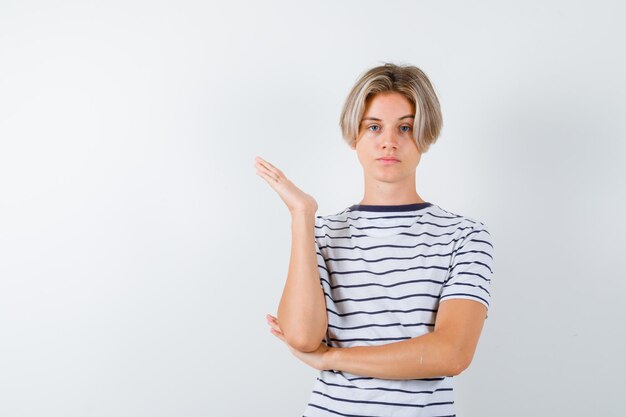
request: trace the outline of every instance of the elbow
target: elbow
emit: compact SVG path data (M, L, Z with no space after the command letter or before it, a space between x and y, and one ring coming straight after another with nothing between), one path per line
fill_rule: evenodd
M466 346L455 341L448 341L445 345L446 347L444 356L446 365L445 367L446 375L451 376L458 376L468 368L472 360L474 351Z
M446 372L446 376L457 376L469 368L473 358L476 346L447 333L439 332L440 335L438 349L440 353L442 371Z
M318 349L324 337L325 330L319 329L314 330L312 329L305 329L301 327L292 328L282 329L287 344L294 349L301 352L312 352Z
M449 376L457 376L469 368L472 358L459 352L451 357L453 358L448 362L452 365L449 371Z
M311 323L306 323L306 325L299 321L281 324L281 328L286 342L291 348L301 352L312 352L318 349L325 336L327 328L326 316L324 314L322 322L315 326Z
M296 336L291 336L285 335L285 338L289 346L298 351L303 352L312 352L318 349L322 341L308 337Z
M468 367L458 361L448 372L449 376L457 376L461 374L466 368Z

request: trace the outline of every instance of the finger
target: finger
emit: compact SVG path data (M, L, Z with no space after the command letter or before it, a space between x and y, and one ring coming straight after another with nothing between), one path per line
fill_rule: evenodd
M265 160L261 158L259 158L258 162L269 169L277 171L281 171L280 170L268 161Z
M270 332L275 336L285 343L287 343L285 338L283 334L278 332L273 329L271 329Z
M276 322L268 320L268 325L273 329L281 333L282 335L282 330Z
M278 324L278 321L276 317L271 315L272 314L266 314L266 319L268 322L268 323L270 322Z
M273 166L266 161L261 159L255 162L255 166L257 169L261 169L262 168L269 171L274 171L274 170Z
M258 166L257 169L257 174L262 174L270 178L275 181L279 180L278 179L278 175L264 167Z
M263 172L257 171L257 175L261 176L273 189L279 183L277 178L276 178L270 174Z
M257 173L267 177L267 178L271 180L272 183L277 183L281 182L283 178L279 175L276 173L266 169L267 168L260 167L258 168L257 169Z
M263 172L273 178L277 179L281 178L281 177L280 173L265 166L261 164L257 164L256 167L257 171Z
M283 171L282 171L273 165L268 162L266 162L268 167L277 174L282 177L283 175L284 177Z
M278 328L278 329L274 327L271 327L270 330L273 334L276 334L281 336L284 337L284 333Z
M261 167L271 173L276 177L280 178L284 176L284 175L281 170L276 167L270 163L266 161L262 160L257 163L257 168Z
M281 333L282 333L282 331L279 326L275 323L273 322L269 322L268 320L268 325L273 329Z

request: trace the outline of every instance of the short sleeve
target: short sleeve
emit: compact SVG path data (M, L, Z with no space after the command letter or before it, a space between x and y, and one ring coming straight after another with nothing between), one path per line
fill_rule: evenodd
M477 301L489 308L491 279L493 274L493 246L491 236L484 224L479 223L461 238L453 251L449 271L440 296L440 301L448 299L469 299Z
M315 246L317 257L317 261L320 278L320 284L326 295L329 294L331 288L330 279L330 275L328 267L322 251L326 245L326 227L324 227L324 219L320 216L316 216L315 225Z

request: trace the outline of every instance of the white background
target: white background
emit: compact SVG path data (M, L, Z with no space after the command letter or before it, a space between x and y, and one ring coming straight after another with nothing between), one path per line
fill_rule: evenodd
M253 157L264 156L319 202L319 214L334 214L363 198L362 171L355 154L341 139L338 122L343 100L361 72L387 61L417 65L429 75L440 97L445 122L440 140L423 156L417 174L417 191L425 200L486 223L494 239L495 259L491 309L472 366L455 379L458 416L625 416L626 340L624 333L624 239L626 104L624 7L621 2L543 1L317 1L213 2L199 1L1 1L0 6L0 415L4 417L165 416L301 416L317 373L297 360L268 330L264 315L275 312L287 271L290 246L290 215L277 194L255 173Z

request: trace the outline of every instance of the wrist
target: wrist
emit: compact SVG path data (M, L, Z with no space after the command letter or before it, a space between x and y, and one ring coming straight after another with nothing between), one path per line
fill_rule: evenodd
M292 212L291 219L291 223L292 231L296 230L300 233L303 227L314 233L314 228L316 220L315 219L315 212Z
M340 371L341 352L344 348L329 347L327 351L324 353L323 360L323 366L324 370L333 370Z
M315 218L317 210L313 208L305 208L301 209L295 209L289 210L292 217L293 218Z

